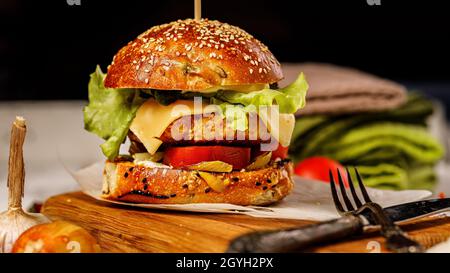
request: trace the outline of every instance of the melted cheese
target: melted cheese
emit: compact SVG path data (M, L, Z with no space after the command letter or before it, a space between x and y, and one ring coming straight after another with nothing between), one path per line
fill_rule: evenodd
M295 124L295 116L292 114L287 114L279 113L276 107L274 111L268 110L269 111L261 111L259 115L260 118L268 129L268 130L275 139L277 139L280 144L285 147L289 146L294 128Z
M168 106L161 105L153 99L148 99L138 110L136 116L132 122L130 129L140 140L150 154L154 154L163 142L158 139L172 122L181 117L187 115L191 115L194 111L194 101L184 100L179 100Z
M130 129L140 140L150 154L154 154L163 143L159 139L168 126L177 119L183 116L195 114L202 114L203 111L207 112L212 111L207 109L205 105L194 107L194 101L190 100L179 100L168 106L164 106L158 103L153 99L148 99L138 110L136 116L132 122ZM279 141L281 145L288 146L290 142L295 122L295 117L291 114L279 114L279 120L270 118L271 111L268 111L270 115L260 115L261 119L264 123L275 139Z

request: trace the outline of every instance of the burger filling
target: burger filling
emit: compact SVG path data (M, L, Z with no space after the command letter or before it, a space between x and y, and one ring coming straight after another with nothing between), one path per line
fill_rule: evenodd
M285 158L295 122L294 113L305 105L305 97L308 86L302 74L292 84L280 89L273 85L262 84L258 85L215 87L204 92L137 89L110 89L103 86L105 74L98 68L91 76L89 84L89 103L84 110L85 128L106 140L101 146L103 153L112 161L119 157L120 146L129 138L129 154L137 164L151 164L156 167L182 168L214 172L229 172L233 170L262 168L277 158Z

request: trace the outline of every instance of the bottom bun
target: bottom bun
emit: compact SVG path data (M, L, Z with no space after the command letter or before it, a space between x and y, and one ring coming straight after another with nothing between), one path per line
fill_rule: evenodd
M272 162L268 167L251 171L236 171L228 173L205 173L199 171L152 167L127 161L123 162L106 162L103 178L103 198L133 203L166 204L211 203L227 203L239 205L267 205L279 201L289 194L293 190L292 173L292 163L286 160Z

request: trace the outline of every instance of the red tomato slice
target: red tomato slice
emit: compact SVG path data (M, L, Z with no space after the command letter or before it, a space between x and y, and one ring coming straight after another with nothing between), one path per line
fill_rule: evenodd
M329 170L331 170L334 178L335 182L338 182L337 170L339 169L345 187L348 187L348 182L345 168L338 162L328 158L324 157L317 156L308 158L302 161L297 164L294 170L295 174L296 174L302 177L318 180L326 182L329 182Z
M189 146L185 147L170 147L165 151L163 160L164 164L174 166L172 167L178 168L206 161L222 161L233 166L233 169L241 169L246 167L250 163L251 153L251 149L249 148L236 147L220 146Z
M277 158L285 159L288 155L288 151L289 147L287 145L286 147L281 145L277 144L277 149L273 150L271 159L273 160ZM254 158L262 154L266 153L266 151L263 151L259 150L259 146L258 149L253 149L252 152L252 158Z
M279 144L277 149L272 152L272 159L280 158L283 159L287 158L288 152L289 147L287 146L283 146L280 144Z

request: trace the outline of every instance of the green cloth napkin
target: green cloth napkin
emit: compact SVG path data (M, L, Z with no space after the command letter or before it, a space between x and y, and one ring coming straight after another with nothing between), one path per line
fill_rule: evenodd
M418 93L411 93L404 105L394 110L384 112L348 115L330 116L324 115L304 116L297 119L290 150L291 157L298 161L308 157L320 155L334 159L347 166L354 166L358 168L367 186L387 189L432 188L436 181L436 177L434 173L434 164L444 155L443 146L427 132L425 119L433 112L432 103L427 99Z

